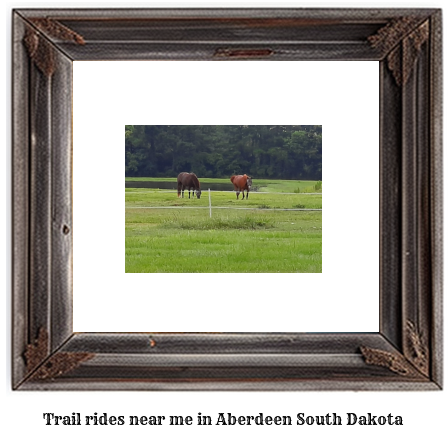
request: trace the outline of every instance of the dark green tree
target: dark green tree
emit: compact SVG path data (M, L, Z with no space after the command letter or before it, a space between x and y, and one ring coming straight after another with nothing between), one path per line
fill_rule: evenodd
M304 179L322 180L322 126L317 125L181 125L125 125L125 176L148 176L173 177L183 171L194 172L201 177L227 177L233 174L247 173L257 178Z

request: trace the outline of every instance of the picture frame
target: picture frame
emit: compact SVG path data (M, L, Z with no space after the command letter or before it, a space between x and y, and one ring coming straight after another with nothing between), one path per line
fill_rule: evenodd
M440 9L17 9L13 11L13 125L12 152L13 200L12 287L13 293L12 388L18 390L438 390L443 388L442 312L442 15ZM376 333L73 333L72 244L72 62L76 60L156 60L160 59L229 62L259 60L371 60L379 62L380 96L380 331Z

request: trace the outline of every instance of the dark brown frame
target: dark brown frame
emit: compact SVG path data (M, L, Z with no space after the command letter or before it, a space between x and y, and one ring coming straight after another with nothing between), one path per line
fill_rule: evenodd
M13 10L13 347L12 388L26 390L80 389L173 390L431 390L442 388L442 65L441 9L144 9L62 10ZM380 99L380 333L108 333L72 333L72 217L71 186L72 60L176 59L227 61L260 59L268 61L297 60L379 60Z

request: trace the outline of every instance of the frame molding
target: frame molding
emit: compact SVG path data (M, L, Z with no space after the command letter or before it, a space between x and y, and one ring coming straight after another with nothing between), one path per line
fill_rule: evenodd
M24 390L436 390L442 388L442 33L441 10L433 9L63 9L19 9L13 11L13 261L12 265L13 315L12 388ZM72 333L72 61L77 60L129 60L186 59L217 62L254 59L270 61L295 60L372 60L380 62L380 333L218 333Z

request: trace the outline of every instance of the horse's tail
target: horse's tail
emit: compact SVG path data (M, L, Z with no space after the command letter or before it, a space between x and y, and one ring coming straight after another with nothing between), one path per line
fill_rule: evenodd
M233 184L234 178L235 180L236 175L232 175L230 179L230 180Z

